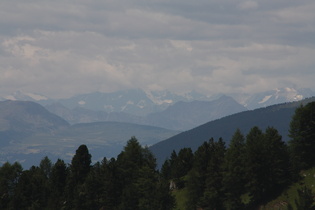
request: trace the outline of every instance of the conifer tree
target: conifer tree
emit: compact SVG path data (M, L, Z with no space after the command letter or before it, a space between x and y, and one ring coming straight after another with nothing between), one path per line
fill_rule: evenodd
M161 178L168 181L170 178L171 180L171 169L170 160L168 159L166 159L163 164L161 168L160 173Z
M33 166L28 170L24 170L21 175L18 183L15 190L15 195L13 199L13 209L45 209L48 203L49 193L48 180L42 170L38 167Z
M264 178L265 170L268 170L264 164L265 158L265 152L263 142L263 132L256 126L249 131L246 137L245 153L246 163L245 168L246 172L245 174L247 181L247 185L246 183L247 190L250 194L251 198L251 204L255 205L260 202L263 196L264 188L264 181L263 183Z
M54 209L62 209L63 206L65 201L66 201L65 196L65 190L68 173L68 169L64 161L60 159L58 159L51 169L50 182L50 192L51 190L49 205Z
M237 129L234 134L230 142L229 148L228 148L225 156L223 186L226 198L225 203L225 208L230 210L235 209L235 210L240 209L244 207L241 200L241 196L245 191L245 187L246 181L244 176L245 172L245 155L244 157L245 151L245 139L243 135L239 129Z
M246 168L247 189L250 193L252 205L257 205L266 201L277 195L290 180L289 171L289 157L287 147L276 129L268 127L264 133L257 127L253 127L248 134L246 138Z
M120 202L118 208L119 209L161 209L161 205L166 206L171 206L173 205L168 205L164 202L173 200L166 197L170 198L169 190L165 191L164 192L165 188L161 187L161 183L158 179L158 173L156 169L156 160L153 155L148 148L143 148L135 137L132 137L127 143L122 152L118 155L117 160L117 165L119 170L119 174L121 190ZM157 200L161 197L161 191L168 196L163 197L164 201Z
M290 181L291 177L290 172L290 162L289 157L288 148L284 141L283 141L281 136L275 128L269 127L265 130L264 139L264 145L266 153L265 162L266 166L268 170L264 170L266 175L265 180L266 184L265 185L267 193L271 195L275 193L279 193Z
M8 163L10 162L5 162L0 169L0 209L9 209L12 207L12 203L13 199L15 196L15 190L22 172L22 167L20 163L16 162L13 164Z
M43 172L45 174L46 178L49 178L51 173L52 165L52 163L50 159L46 156L40 161L40 165L39 167Z
M192 169L188 174L187 183L187 188L189 195L188 199L186 203L186 209L188 210L195 209L199 206L200 202L205 190L206 181L207 177L207 170L212 151L212 146L209 144L215 140L212 137L210 140L205 142L195 151L194 156L193 168Z
M210 141L211 155L209 161L207 169L207 175L205 183L206 185L205 190L201 199L200 204L201 207L207 209L223 209L224 193L222 184L223 176L223 168L224 158L226 150L225 143L221 137L217 142L214 142L212 138Z
M289 142L290 151L292 160L293 166L297 174L301 169L306 169L311 167L315 165L315 106L315 102L311 102L304 106L302 105L296 109L291 121L290 126L289 135L291 139Z
M67 209L68 208L82 209L85 205L86 201L86 196L85 192L84 187L83 185L90 171L91 167L91 156L86 145L80 145L76 151L76 152L72 159L70 167L70 173L68 177L66 191L67 200L66 198Z

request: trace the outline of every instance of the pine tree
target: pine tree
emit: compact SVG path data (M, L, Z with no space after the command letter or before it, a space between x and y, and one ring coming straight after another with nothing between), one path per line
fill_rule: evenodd
M101 180L102 184L101 203L103 208L106 209L117 209L119 204L121 200L121 196L123 185L123 184L120 178L121 175L118 166L117 162L115 158L110 158L112 159L108 160L104 158L101 164Z
M293 166L297 174L301 169L306 169L311 167L315 165L315 152L314 154L315 148L315 102L312 102L304 106L302 105L296 109L291 121L290 126L289 135L291 139L289 142L289 145Z
M186 208L187 210L196 209L199 205L200 201L204 193L205 189L207 174L207 170L211 156L212 150L212 145L214 145L209 143L214 141L213 137L210 140L205 142L200 146L198 148L194 154L194 159L193 166L192 170L188 173L187 184L187 189L189 196L186 204Z
M284 141L283 141L281 136L275 128L268 127L265 132L264 139L264 143L266 154L265 160L265 164L269 171L265 170L266 177L265 181L267 182L265 185L267 193L271 195L281 192L286 185L289 184L291 178L290 173L290 162L289 157L288 148Z
M239 129L237 129L234 134L230 142L229 148L227 150L225 157L224 167L224 171L223 186L226 198L225 202L225 208L230 210L235 209L235 210L244 208L241 199L241 195L245 193L245 187L246 181L244 176L245 172L245 156L244 158L245 150L245 139L243 135Z
M47 186L48 181L45 175L42 170L38 167L33 166L28 170L23 171L21 175L18 183L15 190L15 195L13 199L13 209L45 209L47 205L50 191L48 185Z
M82 209L85 205L87 201L85 192L84 187L83 185L86 179L89 174L91 167L91 156L86 145L80 145L72 159L70 167L70 173L68 177L66 189L66 195L67 197L66 202L67 208L69 208Z
M0 209L8 209L12 208L10 206L13 199L15 195L15 190L18 183L18 181L22 173L22 165L16 162L13 164L8 163L10 162L5 162L0 169Z
M166 159L163 164L160 171L160 175L162 179L167 180L167 181L171 179L171 169L170 160L168 159Z
M222 182L223 178L223 168L224 158L226 150L225 144L222 138L218 138L220 139L216 142L214 142L212 138L210 141L211 155L209 161L207 169L207 175L205 183L206 185L205 190L203 194L203 196L200 201L200 205L202 208L215 210L216 209L223 209L224 194Z
M51 160L46 156L40 161L40 165L39 167L43 172L45 174L46 178L49 178L51 173L52 165Z
M91 168L91 156L86 145L80 145L71 161L71 168L70 166L71 171L71 175L76 183L78 184L82 184L87 176Z
M68 173L68 169L64 161L60 159L58 159L51 169L50 182L50 191L51 191L50 195L49 206L53 209L61 209L64 204L66 200L65 195L65 190Z
M264 148L263 139L264 138L263 133L256 125L249 132L246 137L245 152L246 163L245 168L246 172L245 174L247 182L246 186L249 193L251 197L251 203L256 206L258 202L260 202L263 197L264 189L265 189L264 182L266 170L269 170L264 166L265 157L266 157Z
M277 195L290 180L289 171L289 156L287 147L276 129L268 127L264 133L257 127L253 127L250 131L246 138L246 159L245 170L247 182L247 190L249 191L251 198L251 205L257 205L264 202Z
M161 187L161 183L158 178L158 173L156 169L156 160L153 155L148 148L143 148L139 143L135 137L132 137L127 143L122 152L118 155L117 160L117 164L119 171L119 175L121 190L120 203L117 209L161 209L161 206L170 206L165 202L169 202L172 200L168 190L165 192L165 188ZM167 197L163 197L163 202L157 199L161 198L161 193L167 195Z

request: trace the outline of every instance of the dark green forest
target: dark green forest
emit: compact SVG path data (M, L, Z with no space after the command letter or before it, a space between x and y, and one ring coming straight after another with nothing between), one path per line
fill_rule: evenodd
M91 155L86 145L81 145L76 151L70 164L66 164L63 160L59 159L54 163L47 157L43 157L39 165L24 170L19 162L12 163L6 162L0 168L0 209L71 209L148 210L159 210L178 209L178 202L173 194L180 189L186 189L189 196L184 200L184 208L188 210L198 209L211 210L236 209L256 209L275 198L291 185L302 179L301 172L315 166L315 101L297 108L291 121L289 133L290 142L283 142L282 137L276 129L271 127L263 130L254 125L246 135L236 130L228 146L222 138L216 140L210 137L195 152L190 148L182 148L178 153L173 151L159 170L157 166L156 159L149 148L141 146L136 138L132 137L118 156L110 159L104 157L103 161L92 164ZM285 205L286 209L313 209L313 193L311 189L301 185L297 192L299 196L294 207L289 203Z

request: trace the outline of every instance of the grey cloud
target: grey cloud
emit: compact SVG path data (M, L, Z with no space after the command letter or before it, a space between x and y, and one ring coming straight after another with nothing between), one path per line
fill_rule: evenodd
M302 87L315 88L313 83L315 62L314 57L315 16L313 12L315 8L315 3L310 0L292 1L294 0L265 1L243 0L239 1L229 0L214 1L202 0L197 2L185 0L129 0L115 1L111 0L44 1L35 0L31 1L13 0L1 4L0 35L0 73L0 86L2 92L11 92L20 89L30 92L41 92L53 97L62 97L82 92L97 91L111 91L128 88L159 89L165 88L176 91L188 91L193 89L209 94L221 92L243 91L250 92L269 89L293 83Z

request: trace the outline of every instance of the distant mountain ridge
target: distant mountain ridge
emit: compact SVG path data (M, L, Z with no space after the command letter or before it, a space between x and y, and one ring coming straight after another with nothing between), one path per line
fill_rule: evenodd
M309 101L315 100L315 97L297 102L287 103L267 107L249 111L244 111L214 120L179 134L175 131L151 126L128 123L114 122L84 123L71 125L62 118L49 112L42 106L34 102L20 101L6 101L0 102L0 162L9 161L19 161L33 164L41 158L46 155L50 157L61 157L68 161L79 144L88 144L96 158L115 156L116 153L120 152L126 141L132 136L136 136L139 140L141 144L154 145L150 147L158 159L158 161L163 161L170 153L173 149L177 150L183 147L189 147L196 149L202 142L207 140L212 137L217 138L222 137L228 143L236 128L240 128L244 134L252 127L256 125L263 129L269 126L273 126L286 138L289 122L296 107L300 104ZM233 99L229 97L222 97L211 102L202 102L198 101L188 102L180 102L169 107L169 110L159 114L167 116L168 111L174 109L185 114L188 118L197 114L201 107L210 108L209 103L226 110L224 106L233 105ZM195 110L190 108L195 106Z
M150 125L178 130L187 130L210 121L232 114L247 110L246 108L239 104L231 97L226 96L222 96L216 100L210 101L201 101L181 102L177 102L176 104L169 106L166 110L159 112L153 113L147 116L145 123Z
M130 89L128 90L107 93L99 92L95 92L84 94L80 94L72 97L61 99L54 99L35 93L23 93L18 91L10 95L0 96L0 100L23 100L36 102L42 105L49 105L53 103L59 103L69 109L80 107L94 111L117 112L125 112L134 115L144 116L151 113L165 110L169 106L181 101L185 102L196 101L212 101L225 94L220 93L210 96L205 95L194 91L181 95L173 93L169 91L144 91L140 89ZM228 94L239 103L250 109L254 109L280 103L296 101L315 96L315 94L312 90L304 88L300 89L289 87L285 87L258 93L252 94L233 93L235 94Z
M18 161L27 167L39 163L40 159L47 155L52 159L61 158L68 162L72 158L75 151L80 144L87 144L89 147L93 156L93 160L100 160L105 157L116 157L123 148L125 144L132 136L136 136L141 144L150 146L179 132L156 127L128 123L114 122L108 122L90 123L70 125L67 121L56 115L51 113L42 106L34 102L26 101L6 101L0 102L0 163Z
M315 96L315 94L312 90L304 88L302 89L298 89L287 87L285 87L263 92L250 95L244 94L236 94L233 96L239 103L243 105L247 108L251 110L263 107L271 106L271 105L289 102L297 101L314 96Z
M150 147L150 150L154 153L160 165L170 155L173 150L178 151L182 148L187 147L191 148L194 150L198 148L204 141L208 141L212 137L217 141L221 136L228 146L230 140L236 129L240 129L243 134L246 135L252 127L257 126L264 131L268 127L273 127L277 129L282 136L284 141L288 141L288 135L289 125L296 108L302 104L306 104L312 101L315 101L315 97L311 97L300 101L280 104L257 109L253 110L245 111L238 113L212 121L206 123L190 130L181 133L158 143Z
M0 131L11 130L18 131L22 130L33 131L47 131L56 130L64 127L68 127L69 123L62 118L50 112L40 105L34 102L26 101L12 101L8 100L0 102Z
M248 109L251 110L276 104L300 100L315 95L310 89L297 89L287 87L250 95L237 93L230 96L235 100L233 102L231 98L224 103L224 94L217 94L210 97L193 91L182 95L176 94L169 91L144 91L140 89L133 89L108 93L97 92L77 95L69 98L53 100L39 94L34 94L30 93L24 94L18 91L12 95L6 96L6 98L28 100L34 101L43 105L51 112L63 118L72 124L83 123L109 121L123 122L149 125L178 130L188 130L201 124L232 114Z
M71 110L59 103L46 106L49 111L63 117L72 124L77 123L107 121L112 121L133 123L154 126L174 130L186 130L215 119L246 110L246 108L236 102L233 98L226 96L222 96L214 101L195 101L185 102L181 101L167 107L165 110L149 114L146 116L137 116L122 112L109 112L94 111L78 107Z

